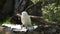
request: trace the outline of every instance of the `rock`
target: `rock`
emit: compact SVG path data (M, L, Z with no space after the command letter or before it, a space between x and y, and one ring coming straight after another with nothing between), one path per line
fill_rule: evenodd
M19 25L14 24L16 25L11 25L11 27L9 28L4 29L7 31L8 31L9 30L11 33L16 34L59 34L60 32L60 27L57 25L43 25L35 26L37 25L33 26L35 28L33 30L29 31L26 27L22 27ZM27 27L30 29L32 27ZM10 31L10 29L11 29L11 30ZM8 29L8 30L7 30L7 29Z

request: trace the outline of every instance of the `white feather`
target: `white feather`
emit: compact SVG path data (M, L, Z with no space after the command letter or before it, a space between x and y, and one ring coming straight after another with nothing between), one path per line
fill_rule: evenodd
M31 22L31 20L27 12L25 11L23 11L21 17L21 21L24 26L31 25L32 25Z

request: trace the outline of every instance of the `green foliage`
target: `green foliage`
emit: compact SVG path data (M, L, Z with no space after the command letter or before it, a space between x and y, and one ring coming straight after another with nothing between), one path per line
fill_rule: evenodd
M40 1L41 2L48 1L50 0L30 0L35 4Z
M50 20L54 20L52 19L54 14L52 13L54 13L55 3L51 3L53 4L49 4L48 6L44 6L42 9L43 13L42 11L43 15L47 16L43 18L48 18Z
M2 23L4 24L11 24L10 20L8 18L7 20Z
M53 21L57 21L60 22L60 0L30 0L35 4L40 1L41 3L42 1L42 7L41 10L42 8L42 13L43 17L51 22ZM4 23L10 24L10 22L9 18L7 19L6 20L6 21L2 22ZM4 5L5 2L3 1L2 3L2 0L0 0L0 5L1 9L3 4ZM47 4L49 5L44 5L45 1L49 2ZM0 23L2 24L2 23L1 21ZM52 1L54 2L51 2ZM34 21L34 23L35 23L35 22Z
M60 3L58 3L58 0L54 0L54 2L51 2L53 3L46 5L48 6L44 5L46 6L42 6L42 12L43 10L42 14L44 18L49 20L50 21L59 21L60 23L60 4L59 6Z
M2 24L11 24L9 17L4 21L3 20Z
M56 13L57 15L57 19L59 23L60 21L60 7L59 5Z
M40 0L30 0L35 4Z

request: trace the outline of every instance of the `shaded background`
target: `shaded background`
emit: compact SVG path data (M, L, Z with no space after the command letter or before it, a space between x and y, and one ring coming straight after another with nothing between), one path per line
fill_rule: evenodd
M16 16L16 13L20 13L21 14L22 11L26 10L28 12L28 14L33 16L39 16L39 17L43 17L43 19L42 18L38 18L38 17L37 18L32 18L32 20L34 23L37 22L39 24L39 23L44 23L45 22L48 21L48 23L51 23L54 22L55 23L56 22L56 23L59 23L60 22L60 10L59 10L60 8L59 7L60 7L60 3L59 3L60 1L59 0L23 0L22 2L21 0L0 0L0 21L1 23L6 23L6 22L9 22L9 23L15 23L16 22L17 23L17 22L20 23L21 21L19 20L20 18ZM19 4L18 2L21 1L21 3ZM31 6L30 8L29 6ZM32 6L31 5L32 5ZM28 8L29 7L29 8ZM13 16L13 17L12 16ZM11 18L12 17L12 18ZM44 20L45 20L45 21Z

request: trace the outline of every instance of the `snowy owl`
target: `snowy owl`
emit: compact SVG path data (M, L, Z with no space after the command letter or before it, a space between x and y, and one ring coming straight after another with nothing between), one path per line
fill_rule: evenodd
M26 11L23 11L21 17L21 19L22 25L27 26L31 26L32 24L31 23L31 19Z

